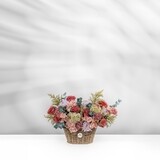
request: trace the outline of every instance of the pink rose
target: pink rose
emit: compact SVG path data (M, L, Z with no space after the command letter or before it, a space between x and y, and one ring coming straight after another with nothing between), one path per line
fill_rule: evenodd
M60 118L65 119L67 116L65 113L60 113Z
M71 106L67 106L66 108L69 113L71 109Z
M93 121L94 120L90 117L87 117L87 116L83 118L84 120L85 121L89 123Z
M117 115L117 110L115 108L111 108L110 113L116 115Z
M96 122L92 122L90 125L90 127L91 129L96 128L97 128L97 123Z
M68 106L76 106L76 102L73 100L72 100L68 102L67 105Z
M69 130L71 133L76 132L78 131L76 127L70 127Z
M67 127L71 133L73 132L77 132L78 131L74 123L73 123L69 121L66 123Z
M72 122L68 121L67 120L66 125L69 129L69 127L74 127L76 125Z
M102 118L102 114L100 113L96 113L94 116L95 121L96 120L100 120Z

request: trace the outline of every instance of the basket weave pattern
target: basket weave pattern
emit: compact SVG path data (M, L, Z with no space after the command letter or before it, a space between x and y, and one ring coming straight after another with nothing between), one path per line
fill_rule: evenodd
M88 144L93 142L94 137L96 130L96 129L91 130L93 131L86 132L80 131L72 133L70 133L70 131L66 128L64 128L64 132L67 139L67 142L73 144Z

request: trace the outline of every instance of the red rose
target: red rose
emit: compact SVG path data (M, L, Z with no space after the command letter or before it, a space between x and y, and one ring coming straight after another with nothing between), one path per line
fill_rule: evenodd
M110 113L116 115L117 115L117 110L115 108L111 108Z
M70 102L71 101L76 99L76 97L74 96L67 96L66 100Z
M75 127L78 129L76 130L80 130L83 126L82 122L77 122L75 125Z
M99 124L100 127L105 127L107 125L107 121L104 117L103 120L102 118Z
M48 112L46 113L50 114L54 114L56 110L56 107L51 106L48 110Z
M100 120L102 118L102 114L100 113L95 113L94 118L96 120Z
M84 117L86 116L90 116L89 115L90 110L87 108L86 107L83 111Z
M98 104L102 107L107 107L109 105L103 100L99 101Z
M60 122L61 118L56 116L54 118L53 116L53 121L56 123Z
M76 113L80 112L80 107L76 106L71 107L71 110L69 111L74 112L78 112Z

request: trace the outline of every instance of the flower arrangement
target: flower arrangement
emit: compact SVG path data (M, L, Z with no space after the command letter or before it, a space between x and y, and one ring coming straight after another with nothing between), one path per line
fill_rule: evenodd
M115 101L117 102L113 105L109 105L103 98L103 90L95 93L90 96L89 100L84 100L80 97L81 98L77 98L74 96L67 96L65 92L63 95L57 95L49 94L50 97L52 101L52 105L49 108L46 117L53 124L54 128L58 128L62 129L63 128L67 129L70 133L77 133L81 132L85 133L86 132L90 132L98 127L109 127L114 121L117 115L117 108L116 110L117 105L121 102L121 100Z

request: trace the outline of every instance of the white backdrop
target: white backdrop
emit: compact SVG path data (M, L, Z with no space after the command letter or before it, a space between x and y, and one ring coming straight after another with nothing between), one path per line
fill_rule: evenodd
M119 108L119 115L116 121L110 128L104 129L98 129L98 133L127 134L160 134L160 123L159 119L160 115L160 42L160 0L154 0L66 0L0 0L0 134L20 134L37 133L41 134L46 133L63 133L59 130L54 130L44 117L50 104L50 100L47 94L52 93L58 94L66 92L78 96L89 97L90 93L99 90L104 89L105 99L111 104L119 98L123 100Z

